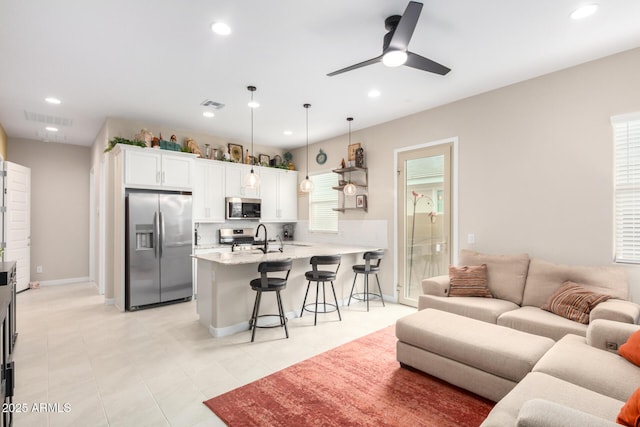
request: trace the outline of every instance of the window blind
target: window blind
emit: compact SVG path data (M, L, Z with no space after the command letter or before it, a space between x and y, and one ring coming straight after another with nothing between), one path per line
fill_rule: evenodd
M622 263L640 263L640 114L612 117L612 124L614 133L615 153L615 261Z
M309 196L309 230L316 232L338 232L338 212L333 209L338 207L338 192L331 187L338 186L338 176L334 173L325 173L310 176L310 180L314 183L314 187Z

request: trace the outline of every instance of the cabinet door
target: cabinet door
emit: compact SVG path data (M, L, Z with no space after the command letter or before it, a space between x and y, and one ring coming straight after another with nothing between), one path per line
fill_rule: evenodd
M279 190L279 174L277 170L262 169L260 174L261 200L261 222L274 222L279 221L279 200L278 196Z
M298 208L297 204L298 200L297 189L298 189L297 172L293 171L279 171L279 183L278 187L279 193L279 201L278 216L279 220L284 222L297 221Z
M192 169L193 159L189 157L162 155L162 171L161 180L163 187L168 187L180 189L191 190L192 188Z
M192 203L193 218L194 222L204 222L209 219L210 211L210 199L206 190L208 182L208 165L202 160L196 160L194 166L194 177L192 195L193 205Z
M209 214L208 216L209 220L217 222L225 222L225 166L213 161L209 161L210 164L207 167L207 186L205 190L209 198Z
M125 180L125 185L130 186L157 187L161 185L161 155L153 150L124 150Z
M244 186L244 178L251 170L250 166L246 165L226 163L225 168L225 177L226 197L260 197L260 189L246 189ZM259 174L259 168L254 166L254 173Z

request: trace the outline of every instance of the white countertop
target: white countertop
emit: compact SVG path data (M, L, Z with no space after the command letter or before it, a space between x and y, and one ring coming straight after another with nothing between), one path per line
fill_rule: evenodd
M344 245L320 243L285 242L283 252L276 251L265 254L257 250L251 251L241 251L222 253L214 253L198 255L193 255L195 259L227 265L238 265L255 263L259 263L265 261L272 261L283 260L289 258L293 259L308 258L313 256L330 255L338 255L360 253L381 249L377 248L349 245Z

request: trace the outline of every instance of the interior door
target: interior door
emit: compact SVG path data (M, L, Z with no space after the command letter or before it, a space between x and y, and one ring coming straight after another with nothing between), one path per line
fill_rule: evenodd
M404 304L417 306L418 296L422 294L421 279L447 273L451 258L451 214L452 210L451 185L452 143L402 152L398 154L398 186L397 190L398 204L398 228L397 232L399 301Z
M17 285L16 290L21 291L28 288L30 280L30 200L31 178L30 169L26 167L10 162L5 162L6 171L5 204L6 208L5 219L5 238L6 246L4 259L8 261L16 261Z

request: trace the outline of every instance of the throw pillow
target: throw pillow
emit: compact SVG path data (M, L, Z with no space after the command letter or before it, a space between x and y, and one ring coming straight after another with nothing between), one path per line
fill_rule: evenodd
M625 404L621 409L617 417L616 422L619 424L630 427L636 427L640 426L640 388L638 388L631 396Z
M566 281L561 287L548 298L547 302L539 308L574 321L584 324L589 324L589 315L592 309L598 304L611 298L609 295L595 293L571 281Z
M487 268L486 263L478 266L450 266L449 271L450 285L449 296L472 297L492 297L487 285Z
M632 363L636 365L640 366L640 330L632 334L626 342L622 345L620 347L618 351L619 354Z

